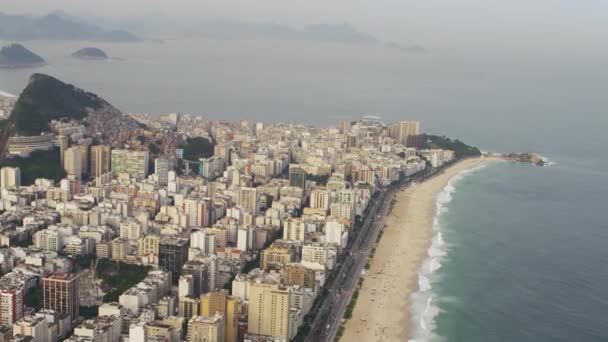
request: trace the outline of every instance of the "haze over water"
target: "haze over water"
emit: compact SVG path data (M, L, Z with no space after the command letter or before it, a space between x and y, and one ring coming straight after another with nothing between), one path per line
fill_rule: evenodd
M385 120L420 119L425 131L456 137L487 150L520 151L533 150L548 154L579 151L591 154L601 143L597 140L608 123L604 108L608 108L608 98L604 95L608 72L602 54L579 56L576 51L530 51L470 50L453 48L429 48L428 53L414 54L377 46L332 43L240 40L228 41L201 40L168 40L163 44L148 42L134 44L86 42L25 42L25 46L47 59L48 66L36 69L0 70L0 89L15 93L20 92L32 72L47 73L99 94L123 111L159 114L178 111L205 114L208 118L234 120L290 121L317 124L334 124L340 118L355 119L365 115L379 115ZM84 61L70 57L71 53L84 46L95 46L122 60Z

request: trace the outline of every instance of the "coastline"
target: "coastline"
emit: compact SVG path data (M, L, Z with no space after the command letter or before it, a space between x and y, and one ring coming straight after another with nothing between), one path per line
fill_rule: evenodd
M408 187L396 195L394 208L386 218L384 232L379 242L362 286L351 318L345 324L343 341L408 341L415 332L412 328L414 302L418 302L414 296L423 286L425 291L430 286L419 273L425 266L429 266L432 272L437 266L424 262L435 254L433 244L442 243L440 234L436 234L434 228L436 215L440 205L438 197L444 190L455 176L496 159L480 157L461 161L450 166L441 173L421 183ZM425 299L426 308L422 311L427 311L430 303Z
M11 98L15 98L18 97L10 93L6 92L2 90L0 90L0 96L5 97Z

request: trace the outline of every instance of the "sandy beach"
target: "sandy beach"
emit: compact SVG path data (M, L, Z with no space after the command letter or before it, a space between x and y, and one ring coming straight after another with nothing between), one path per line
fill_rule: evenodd
M433 234L432 227L436 209L435 203L437 194L442 191L452 177L465 170L473 168L488 161L488 159L478 158L461 161L449 167L442 173L424 182L411 186L398 194L396 203L391 213L386 219L384 233L376 248L374 257L362 287L351 319L347 321L342 341L409 341L411 330L411 294L418 290L418 271L422 262L427 256Z

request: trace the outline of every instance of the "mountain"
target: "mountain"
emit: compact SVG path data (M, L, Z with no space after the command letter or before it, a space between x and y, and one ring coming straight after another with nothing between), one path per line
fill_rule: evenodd
M28 84L19 97L15 105L11 115L15 120L15 125L16 133L23 135L36 135L49 130L48 124L51 120L63 118L74 119L82 119L86 117L88 113L88 109L100 109L106 102L92 93L88 93L69 84L64 83L53 77L42 74L33 74L30 78Z
M32 40L36 39L47 40L85 40L108 41L140 41L141 39L134 35L126 31L120 30L105 30L97 26L75 20L75 19L56 13L51 14L41 17L35 17L16 15L11 15L0 12L0 39L17 40Z
M241 20L227 18L201 20L191 26L187 30L189 34L201 35L214 39L268 39L291 40L348 43L378 43L377 39L368 33L359 31L347 23L335 25L331 24L321 24L309 25L302 28L294 28L276 23L239 21Z
M72 54L73 57L83 59L107 59L108 55L102 50L98 48L90 47L88 48L84 48L77 51Z
M124 114L103 99L94 94L75 87L50 76L42 74L33 74L30 78L28 84L18 98L5 126L8 130L8 135L36 135L50 130L49 123L53 120L80 120L86 128L88 135L95 136L101 142L111 142L117 140L118 136L126 132L133 131L141 126L129 116Z
M12 45L5 46L0 49L0 67L5 68L27 67L40 66L45 64L45 60L38 55L32 52L23 46L19 44L10 44Z

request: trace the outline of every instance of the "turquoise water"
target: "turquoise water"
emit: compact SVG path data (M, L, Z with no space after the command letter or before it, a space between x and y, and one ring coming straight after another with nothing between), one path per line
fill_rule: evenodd
M608 263L608 226L606 219L606 195L608 191L608 175L603 161L585 162L565 158L563 162L544 168L509 162L495 162L455 179L439 198L443 205L437 223L443 241L438 244L436 236L431 253L435 256L423 265L422 291L414 295L416 316L414 324L417 340L450 341L608 341L608 274L605 267ZM426 277L433 288L428 289Z

